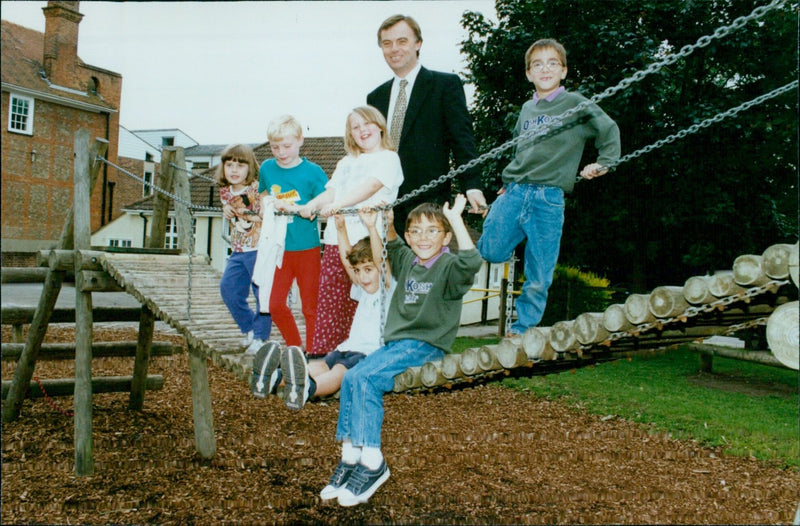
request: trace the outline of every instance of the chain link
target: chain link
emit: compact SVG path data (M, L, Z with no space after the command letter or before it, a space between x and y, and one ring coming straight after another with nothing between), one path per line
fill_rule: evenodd
M169 163L169 166L173 168L191 175L192 176L196 177L215 184L217 183L216 179L212 178L196 172L189 170L174 163Z
M52 399L46 391L41 381L38 377L34 376L33 379L38 385L40 389L45 400L50 407L59 412L63 415L69 417L75 416L73 412L64 409Z
M764 102L770 99L794 89L798 87L798 81L795 80L787 84L735 107L729 109L703 121L692 125L674 134L659 140L638 150L628 154L622 157L615 162L605 167L610 170L621 164L642 155L653 151L678 139L681 139L713 124L720 122L729 117L735 116L739 113ZM578 180L582 180L579 176Z

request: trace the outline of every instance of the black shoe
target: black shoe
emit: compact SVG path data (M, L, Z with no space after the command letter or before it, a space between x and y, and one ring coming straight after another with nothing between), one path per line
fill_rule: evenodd
M320 491L320 496L323 501L330 500L338 497L340 491L344 486L357 464L349 464L343 461L340 461L331 477L329 484Z
M307 401L309 396L310 379L308 374L306 358L301 348L296 346L290 346L283 353L281 359L281 366L286 388L283 393L283 398L288 408L295 410L301 409Z
M390 472L384 459L379 469L372 471L360 463L353 469L344 486L338 493L338 503L342 506L353 506L361 503L365 503L375 492L390 476Z
M253 367L250 384L252 394L263 399L269 394L273 394L279 382L280 371L279 369L282 353L279 343L272 341L267 341L257 352L253 361Z

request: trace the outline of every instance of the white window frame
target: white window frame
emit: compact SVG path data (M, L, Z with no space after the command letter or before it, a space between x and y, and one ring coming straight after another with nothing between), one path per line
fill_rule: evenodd
M150 171L144 171L143 178L145 182L143 185L142 196L146 197L154 193L153 184L154 186L154 172Z
M166 223L164 247L166 249L178 249L179 247L177 223L177 218L168 215ZM194 240L196 233L196 218L192 218L192 237Z
M34 102L34 99L30 97L24 96L14 93L10 93L9 100L9 117L7 126L9 132L31 135L33 134ZM24 128L17 128L12 125L17 121L14 117L19 117L20 113L14 111L14 106L16 101L23 101L27 103L27 114L24 121Z
M128 239L110 238L108 241L108 247L119 247L128 248L132 247L132 240Z

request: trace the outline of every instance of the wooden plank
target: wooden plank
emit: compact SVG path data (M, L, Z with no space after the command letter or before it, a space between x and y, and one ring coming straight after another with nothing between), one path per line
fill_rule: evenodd
M75 379L49 379L47 380L40 380L41 386L35 381L30 382L25 393L26 398L41 398L45 396L41 388L50 397L69 396L74 396ZM132 376L117 376L115 377L101 377L93 378L91 384L93 394L120 392L126 392L130 390ZM164 383L163 375L152 375L147 378L146 386L147 390L162 390ZM10 388L11 381L2 381L2 396L4 400Z
M95 307L94 312L94 322L125 322L138 321L141 309L137 307ZM3 306L2 311L2 324L7 325L33 324L38 308L11 306ZM75 323L75 309L67 307L50 307L51 313L48 320L51 323ZM57 295L53 300L53 306L57 299ZM62 276L64 272L59 272ZM60 281L58 287L60 291ZM53 288L52 283L49 288Z
M93 342L92 347L92 353L94 358L125 357L135 357L137 342L133 341L121 341L119 342ZM75 359L75 345L70 343L45 343L41 345L38 359L50 361L70 359ZM3 343L1 353L2 361L17 361L25 347L23 343ZM169 342L153 342L151 346L151 356L169 356L179 352L179 347Z
M0 281L3 283L43 283L47 277L48 269L46 268L30 267L3 267L0 271Z

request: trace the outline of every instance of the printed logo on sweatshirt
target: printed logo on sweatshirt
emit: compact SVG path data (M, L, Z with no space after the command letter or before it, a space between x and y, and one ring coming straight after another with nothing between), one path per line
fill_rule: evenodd
M526 132L533 129L541 128L546 126L551 127L559 127L563 125L563 120L557 116L543 115L539 115L534 118L525 120L522 124L522 131Z
M419 294L424 295L428 294L433 286L433 282L419 282L410 277L405 283L405 295L404 304L417 304L419 301Z
M276 198L290 203L295 203L301 199L298 192L295 188L286 192L281 192L281 187L278 185L272 185L270 188L270 194Z

